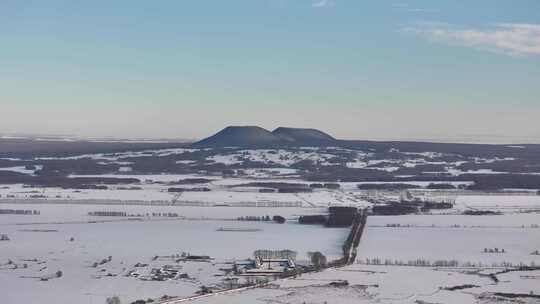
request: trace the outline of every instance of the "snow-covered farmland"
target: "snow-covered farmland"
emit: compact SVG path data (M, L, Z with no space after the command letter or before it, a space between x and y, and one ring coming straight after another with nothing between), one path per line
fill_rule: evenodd
M228 165L242 163L246 160L268 164L278 165L287 167L298 162L308 160L320 164L327 164L330 159L335 157L335 154L321 153L317 151L307 150L290 151L281 149L274 150L262 149L257 149L255 150L241 150L228 154L219 154L207 158L207 160L217 163L228 164Z
M380 303L384 304L405 303L411 304L428 303L463 304L490 303L539 303L533 299L506 300L499 298L493 297L487 292L504 292L508 290L520 292L527 294L531 292L538 294L540 290L538 279L523 279L524 276L538 276L538 272L522 271L500 275L501 283L495 284L486 276L481 276L476 273L482 269L420 267L373 265L360 265L356 264L339 269L328 269L322 272L306 274L298 278L275 281L271 288L264 288L235 293L210 296L193 302L199 304L235 303L242 304L272 303L289 304L316 303L358 303L363 304ZM343 282L348 281L348 286L332 286L333 282ZM466 288L450 290L456 286L464 286ZM486 269L486 273L496 272L497 270Z
M30 169L25 167L25 166L4 167L0 167L0 171L7 171L25 174L31 175L35 175L35 172L42 169L44 167L40 165L37 165Z
M152 204L131 205L125 204L98 204L49 204L55 199L34 201L31 205L21 198L16 204L0 203L2 209L18 209L39 210L40 215L0 215L0 233L8 235L11 240L0 244L0 286L8 286L7 302L30 301L43 295L45 303L81 302L103 303L106 297L117 295L124 301L159 297L165 294L186 297L194 294L201 285L219 284L221 263L249 257L258 248L298 250L299 259L306 259L306 252L320 250L330 258L338 258L349 229L333 229L295 224L299 215L320 214L329 203L352 204L357 197L347 191L318 190L312 193L259 193L248 188L228 188L228 179L217 178L212 191L183 193L175 205L171 205L172 194L162 191L159 184L143 184L144 190L88 190L87 197L96 198L95 192L162 193L168 205ZM375 258L406 262L410 260L423 259L433 262L439 260L456 260L463 264L468 262L490 268L493 263L540 264L540 257L530 253L540 249L540 231L537 214L509 212L503 215L484 216L444 215L371 216L359 248L359 261ZM473 303L482 292L505 291L526 292L534 286L530 279L523 284L510 283L523 280L508 273L509 280L494 287L490 286L489 279L457 270L436 270L429 267L354 265L343 269L307 275L297 280L278 281L280 289L263 289L201 299L201 303L300 303L309 296L316 304L338 298L342 304L352 299L367 303L413 303L417 300L445 303ZM156 282L123 276L137 263L152 263L153 256L177 254L183 252L208 255L216 259L210 264L185 263L181 265L191 279ZM530 195L480 196L463 195L457 197L457 209L497 206L537 206L540 197ZM199 207L182 205L193 200L218 202L263 201L267 200L300 201L304 207L275 208L263 207ZM283 225L261 222L234 221L237 217L282 215L289 220ZM134 221L126 218L88 216L89 212L105 210L124 212L143 216ZM478 292L440 291L439 287L457 286L462 284L479 285ZM324 285L337 280L348 280L351 287L340 289ZM256 229L252 232L219 232L220 227ZM112 261L96 269L89 264L112 255ZM39 278L59 271L63 272L63 277L43 282ZM180 217L172 218L152 217L152 213L177 213ZM9 259L19 265L28 264L28 268L11 269L6 264ZM505 253L485 253L486 249L505 249ZM416 279L404 284L404 278L412 276ZM14 188L8 188L6 193L15 193ZM358 207L366 203L357 200ZM18 191L30 190L21 186ZM29 292L20 293L21 288Z
M400 191L359 190L358 184L399 183L422 187L409 190L416 197L428 198L438 196L456 200L454 209L434 210L434 214L370 217L358 253L359 262L376 259L402 263L420 259L424 261L455 261L489 273L494 264L540 264L539 256L530 254L540 249L540 230L536 211L540 210L540 198L533 187L516 191L488 193L463 189L474 184L475 177L458 177L467 173L496 178L527 164L508 156L476 157L434 152L401 152L397 149L375 152L337 148L245 149L231 147L213 150L195 149L169 149L37 158L25 162L15 159L5 159L4 175L24 175L22 180L45 178L55 170L56 160L84 164L83 169L58 167L67 181L95 177L96 182L58 187L43 187L38 183L0 185L0 208L38 210L36 215L0 215L0 234L7 234L11 240L0 242L0 286L7 303L30 302L38 298L45 303L103 303L106 297L117 295L125 302L143 298L156 298L165 294L183 297L193 295L203 285L218 285L223 277L221 269L234 259L249 258L256 249L295 249L301 261L309 251L322 251L330 260L339 257L348 230L298 225L297 216L324 213L327 207L336 205L370 207L369 198L381 196L397 200ZM483 303L479 295L485 292L538 292L536 274L500 274L501 283L493 285L489 278L461 269L361 264L305 275L299 278L275 282L280 288L260 289L202 299L201 303L335 303ZM149 264L138 270L142 275L163 263L154 256L174 255L184 252L212 256L211 263L187 262L180 265L190 279L153 282L125 276L137 263ZM282 225L266 222L237 221L238 217L283 215L288 221ZM305 186L310 192L280 193L280 184ZM95 217L87 214L96 211L127 212L127 217ZM458 215L466 210L497 211L503 215L477 216ZM125 184L101 182L99 178L134 178ZM331 171L342 167L321 180L307 174L326 170ZM464 284L478 285L461 291L452 291L439 289ZM349 287L336 287L327 284L339 280L348 280ZM164 162L162 175L149 161ZM111 260L95 269L92 264L109 256ZM59 270L63 277L40 281ZM430 184L452 184L455 189L438 188ZM330 182L339 184L339 189L325 185ZM531 170L514 174L537 174ZM233 231L216 231L220 228L232 228ZM170 217L153 214L178 214ZM357 170L362 178L354 179Z
M56 188L26 188L19 184L0 188L0 202L18 202L75 204L86 203L115 204L117 205L126 204L165 205L188 205L211 206L219 205L242 206L303 206L307 207L320 206L326 207L330 205L340 204L366 206L367 203L347 193L324 190L318 190L311 193L262 193L255 187L245 187L227 188L227 181L223 181L224 185L217 182L210 186L213 190L207 191L174 193L166 191L171 186L156 184L132 185L139 190L126 190L131 186L111 186L108 190L88 189L79 190Z
M540 250L540 229L537 214L505 214L507 215L489 216L442 215L423 216L419 215L395 216L372 216L368 218L368 226L358 250L360 259L373 258L388 259L393 261L398 260L405 262L412 260L421 259L432 261L443 260L456 260L461 263L481 263L485 265L507 262L514 264L524 263L528 265L532 262L540 265L540 256L530 254L536 250ZM505 252L489 253L483 250L495 248Z
M104 303L106 297L117 295L124 301L131 301L142 298L157 298L163 295L190 296L203 285L210 286L219 282L220 278L213 275L221 273L222 263L236 259L249 258L256 249L290 249L298 252L298 260L307 259L308 251L320 251L332 259L341 256L341 245L349 232L347 228L326 229L321 226L310 226L295 224L294 218L299 215L323 212L313 208L249 208L217 207L207 208L168 206L137 206L2 204L2 208L39 209L40 215L0 215L0 233L8 235L11 240L0 242L0 285L2 289L3 300L8 303L31 302L39 298L44 303ZM191 279L159 282L146 281L124 276L137 263L151 263L153 257L182 253L187 252L193 254L208 255L214 259L211 263L189 262L179 264ZM88 212L100 210L123 211L135 214L177 213L181 216L177 218L144 217L139 220L129 220L125 218L88 216ZM291 220L284 224L239 221L233 220L241 216L270 216L280 214ZM257 229L252 232L235 232L217 231L221 227ZM62 270L63 276L42 282L39 278ZM112 256L111 261L96 268L90 266L99 260ZM14 270L14 264L20 265Z

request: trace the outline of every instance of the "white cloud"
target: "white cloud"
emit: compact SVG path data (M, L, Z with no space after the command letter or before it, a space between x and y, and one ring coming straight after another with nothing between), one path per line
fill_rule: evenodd
M406 10L409 12L418 13L437 13L441 11L437 9L433 9L417 8L411 8Z
M319 8L333 6L333 1L331 0L317 0L312 3L312 7Z
M439 9L427 8L423 8L413 7L411 6L407 3L399 2L395 2L397 3L392 3L391 7L399 11L413 13L439 13L440 11Z
M456 29L449 26L433 26L427 25L405 28L404 31L411 32L434 41L461 45L478 49L511 55L540 55L540 24L500 23L488 29Z

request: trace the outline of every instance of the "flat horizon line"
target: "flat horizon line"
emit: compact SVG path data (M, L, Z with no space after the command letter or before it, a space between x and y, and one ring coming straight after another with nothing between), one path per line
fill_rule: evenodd
M398 137L381 137L353 138L338 138L335 140L350 141L363 141L386 142L418 142L437 143L460 144L482 144L505 145L533 145L540 144L540 138L524 137L519 136L489 135L470 135L472 136L438 137L412 137L408 138ZM133 136L96 136L74 135L46 134L6 133L0 135L0 140L7 140L24 139L40 141L63 141L67 142L72 141L112 142L151 143L183 143L185 144L197 142L203 138L196 139L192 138L148 136L141 137Z

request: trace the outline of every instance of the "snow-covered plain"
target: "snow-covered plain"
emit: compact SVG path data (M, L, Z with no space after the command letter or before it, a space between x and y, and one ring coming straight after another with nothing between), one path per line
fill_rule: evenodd
M8 234L11 240L0 242L0 284L9 292L3 294L6 303L32 302L36 298L42 299L41 303L104 303L105 298L118 294L124 302L142 298L156 298L166 294L184 297L192 295L203 285L219 284L220 263L250 257L254 249L295 249L300 259L306 259L308 251L320 250L331 259L339 257L341 245L349 229L329 229L318 226L305 226L294 223L298 215L323 213L325 208L268 208L131 205L53 204L27 204L23 202L15 204L0 204L3 209L17 209L40 210L40 215L0 215L0 233ZM384 217L371 216L360 246L358 259L375 258L404 261L417 259L436 260L457 260L461 263L470 262L490 267L492 263L540 263L540 258L529 253L540 248L540 232L537 214L512 213L498 216L431 215L388 216ZM473 303L481 292L503 291L508 292L540 292L533 279L526 280L514 274L504 275L505 280L494 287L486 277L469 274L462 270L396 266L355 265L339 270L331 270L278 282L280 289L264 289L207 298L197 301L204 303L302 303L304 299L311 299L313 303L357 301L352 303L414 303L419 300L435 303ZM209 255L216 259L211 263L197 264L187 263L181 265L190 276L191 280L155 282L122 276L137 263L151 263L152 256L178 254L182 252ZM179 213L179 218L144 217L139 221L129 221L124 218L87 216L89 211L124 211L132 214ZM282 225L270 223L234 221L239 216L271 216L277 214L285 216L289 223ZM348 280L350 285L359 284L363 286L339 289L323 285L336 280ZM438 288L472 283L482 287L460 291L445 291ZM60 269L63 273L63 277L43 282L36 278L24 278L24 276L41 276L54 273ZM220 227L262 229L257 232L216 232ZM12 270L5 264L9 259L18 264L27 263L29 268ZM97 268L89 267L94 261L98 261L111 255L113 261ZM484 253L483 248L505 248L505 254ZM523 199L522 195L505 198ZM40 262L24 262L36 258ZM474 196L471 201L478 201L482 199ZM31 231L36 230L53 230L49 232ZM88 221L107 221L93 223ZM109 273L116 276L104 276Z
M324 211L311 208L244 208L222 207L137 206L2 204L2 208L40 210L40 215L1 215L0 220L0 233L8 235L11 240L0 242L0 284L4 303L34 302L37 298L42 303L104 303L107 297L118 295L126 302L142 298L157 298L163 295L190 296L203 285L218 284L221 263L251 257L256 249L290 249L298 252L298 259L305 260L309 251L321 251L331 259L338 258L341 253L341 246L348 233L348 229L327 229L320 226L299 225L294 221L284 224L257 222L234 221L239 216L271 216L279 214L292 220L298 215L315 213ZM210 263L189 263L181 264L192 280L153 282L122 276L137 263L149 263L155 255L181 254L183 252L210 256L215 259ZM126 218L88 216L88 211L124 211L135 214L158 213L179 213L180 218L149 217L140 221L126 220ZM220 227L233 228L253 228L261 230L254 232L225 232L217 231ZM40 281L39 277L59 271L63 272L62 278ZM97 268L90 267L92 263L112 255L112 261ZM28 269L9 269L8 260L20 265L27 263ZM35 276L39 278L24 278L24 276ZM39 262L24 261L35 259ZM104 276L109 273L115 276ZM111 222L98 222L104 220Z
M365 206L367 203L346 192L337 192L320 189L310 193L261 193L257 187L240 187L230 188L228 184L235 185L252 182L253 180L234 179L234 181L222 180L214 182L208 185L204 184L195 186L209 186L213 191L172 193L166 190L173 186L153 183L140 185L136 184L131 185L113 186L106 190L87 189L79 190L56 188L26 188L21 184L0 187L0 202L21 202L74 204L83 203L118 204L191 205L210 206L219 205L242 206L327 206L334 204L339 204ZM125 187L136 186L141 190L125 190ZM272 180L278 182L283 180Z
M539 218L537 214L505 214L507 215L489 216L444 215L433 215L429 216L421 215L395 216L372 216L368 218L368 225L359 248L359 259L376 258L406 261L420 259L425 259L430 261L443 260L456 260L461 263L478 263L487 264L509 262L515 264L523 263L529 265L533 262L540 265L540 255L530 255L534 251L540 249L540 227L536 226ZM493 249L504 249L506 253L484 253L484 248ZM401 227L386 227L396 225Z
M9 171L14 172L31 175L35 175L35 172L42 169L43 166L37 165L39 166L34 166L36 167L32 169L28 169L24 166L4 167L0 167L0 171Z
M298 251L298 259L306 259L308 251L321 251L331 259L338 258L349 229L330 229L296 224L297 216L323 213L328 206L339 205L367 207L366 192L358 189L359 182L340 182L340 190L316 189L311 193L262 193L249 183L260 182L309 184L295 165L301 162L309 162L322 166L341 164L347 167L391 172L427 165L442 167L441 173L454 176L470 173L493 174L506 173L489 169L461 170L463 164L490 164L515 160L507 157L480 158L429 152L408 153L390 149L394 155L384 159L366 151L330 148L303 147L291 150L273 149L242 150L233 148L196 160L182 155L202 151L198 149L169 149L38 158L32 161L92 159L102 164L122 165L120 172L98 175L73 175L69 177L112 177L137 178L140 182L121 185L109 185L107 190L49 188L29 188L22 184L0 185L0 209L38 210L40 215L0 215L0 234L7 234L11 241L0 241L0 285L3 303L35 302L39 298L41 303L104 303L106 297L118 295L124 303L143 298L156 298L165 294L183 297L192 295L203 285L219 284L225 262L250 257L255 249L290 249ZM490 273L494 264L509 263L540 264L540 256L530 253L540 249L539 213L525 213L540 209L540 196L522 192L492 195L470 191L416 189L411 191L415 196L441 196L455 198L455 209L440 211L447 214L370 217L359 250L359 262L374 258L405 262L418 259L430 261L449 260L478 265L472 270ZM477 297L484 292L540 292L538 272L502 274L498 284L467 269L444 269L440 268L359 264L276 282L280 288L265 288L201 299L202 303L435 303L484 303ZM153 256L179 254L183 252L212 256L212 263L181 263L182 268L192 279L154 282L123 276L138 263L149 263L148 268L159 266L159 261L152 261ZM248 161L272 168L242 168L242 174L231 176L192 170L193 174L140 174L132 169L137 157L173 157L176 164L187 167L199 164L242 164ZM237 217L282 215L289 221L283 225L261 222L236 221ZM125 218L88 216L92 211L116 211L145 215L134 220ZM501 211L503 215L481 216L458 215L465 210L484 210ZM170 187L208 187L208 192L167 192ZM32 170L18 165L0 169L33 175L43 167ZM479 287L457 291L446 291L439 288L473 283ZM219 232L221 227L259 229L252 232ZM349 280L350 286L341 288L326 285L336 280ZM208 182L178 185L179 180L208 178ZM63 277L44 281L38 280L59 270L63 271ZM89 265L112 255L111 261L95 269ZM157 217L151 213L177 213L179 217ZM472 181L436 182L470 186ZM433 182L407 181L424 188ZM504 249L505 253L485 253L484 249ZM27 264L28 268L12 269L14 264ZM399 193L391 192L383 195L398 197Z
M535 225L538 221L538 214L512 214L510 215L471 217L455 215L411 216L368 217L368 226L358 249L360 262L364 262L367 257L402 261L422 259L434 262L438 260L457 260L462 264L468 262L477 263L474 267L452 267L375 265L357 264L338 269L329 269L322 272L306 274L299 277L277 281L268 288L214 296L201 299L194 302L207 304L222 303L278 303L282 304L323 303L437 303L454 304L493 303L539 303L533 299L505 300L500 298L494 299L490 293L499 292L534 294L540 294L540 270L511 272L498 275L498 284L484 274L497 273L505 268L493 267L492 263L506 262L516 264L522 262L528 265L532 262L540 265L540 256L529 254L534 250L540 250L540 229ZM497 247L506 249L504 254L482 253L484 247L492 248ZM472 288L453 290L444 290L443 288L466 285L471 284ZM330 282L339 282L347 279L349 286L330 286ZM409 227L384 227L388 224L398 224ZM459 223L459 228L451 226Z
M403 303L417 304L424 303L465 304L488 303L539 303L533 300L510 300L480 301L480 296L488 292L503 292L507 291L527 293L533 292L537 294L540 290L538 279L522 279L523 275L538 275L538 271L534 272L523 271L501 275L501 283L495 284L487 277L477 275L473 269L420 267L360 265L356 264L339 269L328 269L322 272L307 274L297 278L277 281L271 288L259 289L236 293L218 295L201 299L193 302L206 304L229 303L247 304L268 303L292 304L313 303L319 304L328 303L358 303L363 304L380 303L384 304ZM462 285L466 284L478 286L459 290L445 290L444 288ZM338 282L346 279L350 285L340 287L328 286L332 282Z
M426 152L403 152L391 147L387 152L392 156L382 157L373 152L356 149L348 149L336 147L321 148L317 147L303 147L283 149L241 149L237 147L228 147L221 149L210 149L184 148L162 149L74 155L58 157L50 156L33 157L24 159L18 158L0 158L0 160L23 161L79 160L85 159L97 161L100 165L113 164L127 165L138 158L156 158L177 157L176 163L188 167L202 164L205 165L212 164L239 165L248 162L255 162L274 167L289 168L303 162L308 162L320 166L331 166L342 165L349 168L359 168L390 172L424 166L434 165L439 166L441 171L432 171L428 170L424 172L453 176L457 176L465 174L502 174L507 173L484 168L473 170L462 170L461 166L469 164L481 165L515 161L514 157L491 157L491 158L425 151ZM205 157L197 158L193 153L204 153ZM527 174L536 175L540 173L527 171L520 174Z

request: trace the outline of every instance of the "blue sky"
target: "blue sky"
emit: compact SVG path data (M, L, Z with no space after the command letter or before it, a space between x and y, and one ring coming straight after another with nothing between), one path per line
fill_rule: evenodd
M540 1L360 1L356 0L178 1L14 1L0 1L0 101L4 114L0 122L0 133L44 133L109 136L199 138L230 124L257 124L271 129L280 125L314 127L326 130L338 137L363 139L437 139L465 137L501 137L540 138Z

